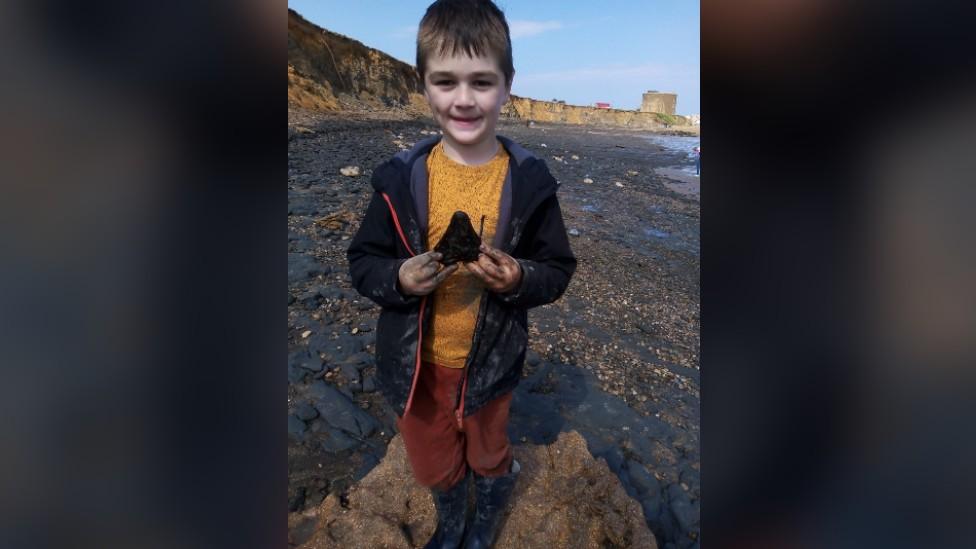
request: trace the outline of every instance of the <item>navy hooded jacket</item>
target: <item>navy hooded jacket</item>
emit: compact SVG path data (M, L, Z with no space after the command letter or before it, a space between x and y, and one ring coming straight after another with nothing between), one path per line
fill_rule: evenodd
M455 415L459 423L488 402L514 389L520 379L527 346L527 309L556 301L564 293L577 264L571 251L556 194L558 184L543 161L509 139L497 137L511 157L503 188L496 234L492 245L516 259L523 271L519 288L505 295L483 290L474 334L457 400ZM402 295L397 286L399 269L404 260L430 250L427 240L427 156L440 137L426 139L408 151L403 151L373 170L372 182L375 192L347 253L353 285L359 293L383 307L376 328L376 382L378 388L400 418L410 409L421 359L421 341L431 318L429 296Z

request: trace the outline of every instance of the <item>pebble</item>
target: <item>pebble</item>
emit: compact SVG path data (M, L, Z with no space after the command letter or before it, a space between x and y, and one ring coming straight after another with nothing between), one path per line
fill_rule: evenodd
M575 155L571 155L571 159L575 160L579 160L579 156Z
M306 330L301 334L301 338L304 339L308 338L312 333L310 330Z
M622 188L625 186L620 182L615 182L615 186Z
M634 170L629 170L626 175L633 176L639 175L639 172Z
M545 148L549 147L544 143L541 143L540 146L541 147Z
M360 168L357 166L347 166L340 169L340 173L345 176L353 177L358 176L361 174Z
M568 234L571 236L576 236L576 237L580 236L580 231L574 228L570 228L572 229L569 229Z
M583 183L590 184L594 183L592 182L594 181L590 178L584 178L583 181Z

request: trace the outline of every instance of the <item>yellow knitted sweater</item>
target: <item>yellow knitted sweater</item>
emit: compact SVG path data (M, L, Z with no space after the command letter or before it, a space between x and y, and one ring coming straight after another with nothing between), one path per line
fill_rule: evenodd
M431 151L427 159L428 177L428 242L431 248L439 241L446 230L455 211L464 211L472 221L475 231L479 231L481 218L484 214L483 242L492 243L498 219L500 199L508 168L509 155L500 144L497 155L485 164L474 166L460 164L448 158L443 149L443 143L439 143ZM462 266L438 286L432 294L433 316L429 332L423 336L422 360L453 368L463 368L470 350L482 293L485 286Z

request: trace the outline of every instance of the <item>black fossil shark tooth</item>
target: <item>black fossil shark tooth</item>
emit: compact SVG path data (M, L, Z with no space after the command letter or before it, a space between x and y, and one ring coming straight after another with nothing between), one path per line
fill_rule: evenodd
M460 262L474 261L478 260L481 237L475 232L468 215L462 211L456 211L452 216L450 224L441 239L435 247L434 251L443 254L441 264L448 265ZM483 230L484 217L481 221Z

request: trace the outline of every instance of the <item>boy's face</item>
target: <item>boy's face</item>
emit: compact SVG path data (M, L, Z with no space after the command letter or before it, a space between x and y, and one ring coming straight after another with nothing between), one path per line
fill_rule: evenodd
M458 56L430 56L424 80L425 96L431 108L433 115L443 132L446 140L450 140L453 146L463 149L480 149L495 141L495 130L501 107L507 101L510 89L497 61L490 57L471 57L463 54Z

